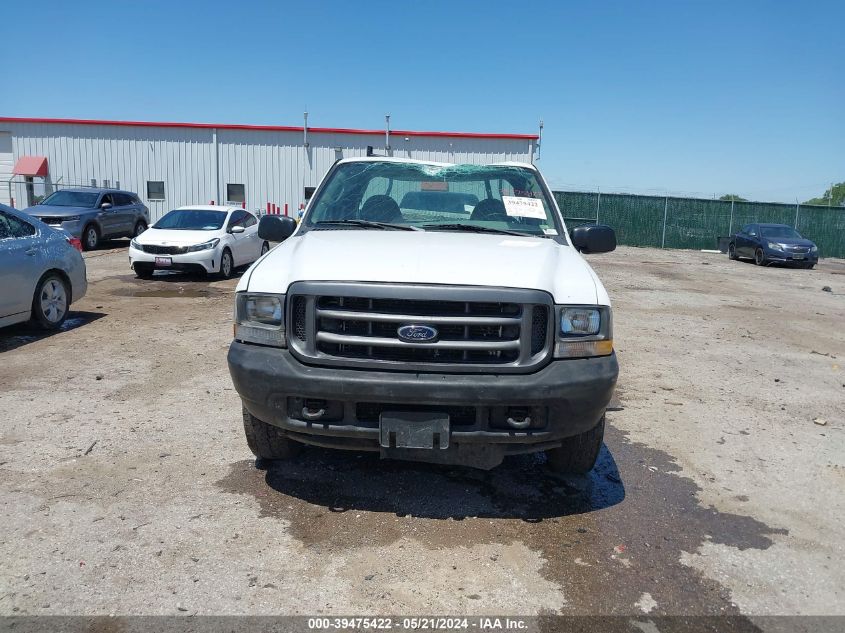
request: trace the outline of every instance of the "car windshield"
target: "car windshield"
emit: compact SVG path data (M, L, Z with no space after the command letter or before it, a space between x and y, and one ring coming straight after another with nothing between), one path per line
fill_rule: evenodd
M356 229L361 230L390 227L411 227L429 230L485 232L541 236L557 235L562 230L562 226L534 170L519 166L437 165L381 161L340 163L319 191L303 221L305 229Z
M99 194L96 192L58 191L52 194L40 203L44 205L75 207L94 208L96 204Z
M227 212L223 211L207 210L173 210L164 215L152 228L159 229L182 230L196 230L209 231L221 229L226 219Z
M800 239L802 236L795 230L787 226L776 226L774 227L761 227L761 236L767 238L795 238Z

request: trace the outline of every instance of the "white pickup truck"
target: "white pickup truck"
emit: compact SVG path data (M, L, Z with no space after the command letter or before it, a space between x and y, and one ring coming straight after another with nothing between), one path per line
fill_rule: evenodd
M451 165L372 156L335 162L317 189L299 226L290 217L266 216L259 221L260 239L282 243L257 261L237 285L234 340L228 354L229 371L242 401L247 444L259 459L293 458L303 443L332 448L380 452L382 457L493 468L509 454L545 451L552 470L582 474L592 469L602 444L605 411L617 380L618 366L613 347L611 306L603 285L580 253L613 251L617 240L609 226L580 226L568 233L555 201L538 170L529 164Z

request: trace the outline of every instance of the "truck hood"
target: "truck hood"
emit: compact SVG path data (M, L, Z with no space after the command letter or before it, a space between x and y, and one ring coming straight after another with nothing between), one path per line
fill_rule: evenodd
M293 236L260 259L240 281L237 291L283 293L294 281L339 281L484 286L535 289L549 292L557 303L592 304L609 305L607 293L586 261L570 246L560 244L549 238L426 231L329 230L308 232Z

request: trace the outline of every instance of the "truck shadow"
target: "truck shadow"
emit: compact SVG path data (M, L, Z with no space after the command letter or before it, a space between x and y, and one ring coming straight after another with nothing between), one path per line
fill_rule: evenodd
M265 484L277 492L325 508L332 512L363 511L432 519L462 520L468 517L519 519L530 522L600 510L621 502L625 497L625 489L614 458L607 446L603 445L597 465L587 476L565 477L549 472L543 454L511 456L490 472L472 468L380 459L377 453L354 453L309 447L293 462L256 463L259 469L265 469Z

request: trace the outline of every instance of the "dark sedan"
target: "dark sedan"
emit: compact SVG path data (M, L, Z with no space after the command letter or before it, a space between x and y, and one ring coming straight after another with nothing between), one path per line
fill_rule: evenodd
M757 265L764 266L773 263L785 263L811 269L818 263L818 247L811 241L801 236L794 228L780 224L748 224L731 237L728 248L729 259L751 258Z

